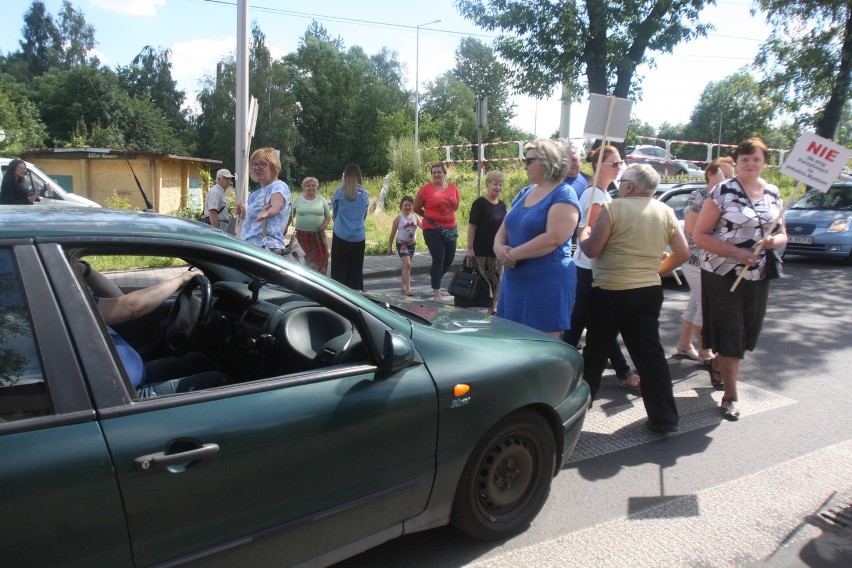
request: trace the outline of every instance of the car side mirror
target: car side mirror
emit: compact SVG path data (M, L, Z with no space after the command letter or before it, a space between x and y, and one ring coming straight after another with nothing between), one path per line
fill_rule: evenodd
M415 358L415 348L411 340L407 337L397 332L386 330L385 332L383 353L382 358L381 371L394 372L410 366L413 362Z

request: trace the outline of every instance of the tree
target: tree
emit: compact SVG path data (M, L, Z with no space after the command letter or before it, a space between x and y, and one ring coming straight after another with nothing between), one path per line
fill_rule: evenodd
M770 37L761 47L754 63L766 74L762 85L772 96L774 102L795 115L798 122L813 126L817 134L826 138L834 138L841 122L843 111L852 91L852 4L847 0L758 0L759 7L766 12L767 21L774 27ZM819 109L812 113L814 107Z
M98 139L99 145L129 149L179 154L184 152L184 147L174 130L162 121L162 113L150 100L130 97L120 86L117 76L110 69L79 66L68 70L54 68L34 80L30 92L30 99L37 105L41 118L47 126L48 141L51 146L62 146L74 139L92 144L91 135L94 131L108 136L108 139Z
M714 141L726 144L737 144L741 141L753 136L764 137L769 133L776 109L770 100L760 96L759 86L753 77L743 69L721 80L708 83L691 114L689 123L684 128L681 139L697 141Z
M640 65L654 65L653 53L670 53L675 45L706 34L713 26L699 22L700 11L710 0L625 0L621 2L562 0L541 0L533 3L523 0L455 0L456 7L465 18L490 31L499 30L505 33L496 40L496 50L512 64L513 82L516 90L537 97L547 96L556 86L564 84L569 100L578 100L585 91L625 98L641 95L640 79L635 72Z
M507 139L511 119L515 117L514 106L510 100L508 84L509 78L509 71L496 57L492 48L473 38L463 38L455 52L456 65L452 72L455 77L467 85L478 98L488 97L488 120L486 138Z
M0 122L5 132L6 140L0 143L0 154L7 156L13 156L20 155L24 149L41 147L46 137L45 127L39 118L38 109L26 97L26 90L15 82L7 82L0 74Z
M47 11L44 3L40 0L34 0L29 9L24 16L24 26L21 31L23 39L19 41L21 48L21 57L26 64L29 74L28 80L41 75L49 69L59 64L59 56L61 45L60 33L52 17Z
M124 67L120 66L115 70L121 85L131 97L148 99L161 110L163 116L171 127L177 131L184 131L187 126L187 119L181 108L186 98L185 92L177 89L177 83L172 77L171 51L167 49L156 49L150 46L145 46L134 58L129 66Z
M431 82L427 83L422 105L423 114L428 115L433 123L431 126L427 124L423 131L426 136L437 135L440 144L448 145L455 144L473 143L476 139L476 116L475 111L476 97L471 89L461 81L456 79L452 71L448 71Z
M83 13L75 9L69 0L63 0L63 4L59 14L59 30L60 41L58 46L60 63L63 67L68 68L78 65L86 65L89 61L88 53L97 45L95 38L95 29L91 24L87 24Z

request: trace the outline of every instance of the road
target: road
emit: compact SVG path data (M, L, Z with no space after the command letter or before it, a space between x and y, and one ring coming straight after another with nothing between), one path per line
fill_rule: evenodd
M395 567L603 567L852 566L852 530L820 532L824 519L817 514L824 506L852 510L852 386L849 374L852 367L852 268L787 256L785 279L773 282L768 313L758 348L743 361L740 386L741 418L737 423L722 420L717 409L721 394L711 389L708 373L689 360L669 359L682 422L677 434L666 437L645 431L642 399L605 377L599 396L589 414L576 452L554 481L549 501L527 532L504 542L484 543L469 540L449 527L405 536L337 565L343 568L387 566ZM661 325L664 346L673 354L688 290L667 285ZM369 283L370 290L398 290L397 279ZM426 276L414 276L424 295Z

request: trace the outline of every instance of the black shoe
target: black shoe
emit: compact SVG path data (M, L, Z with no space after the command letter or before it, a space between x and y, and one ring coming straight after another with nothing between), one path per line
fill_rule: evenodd
M707 366L710 377L711 384L715 390L722 391L724 390L724 383L721 376L720 372L712 367L712 362Z
M740 418L740 413L737 400L724 397L723 396L720 408L722 415L726 420L732 421L736 421Z
M652 431L660 433L672 433L677 431L677 425L673 424L669 422L653 422L649 419L646 424L648 428Z

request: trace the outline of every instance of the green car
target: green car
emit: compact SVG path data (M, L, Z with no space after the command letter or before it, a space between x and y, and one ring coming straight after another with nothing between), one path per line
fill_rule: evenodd
M353 291L313 271L196 222L155 214L105 210L2 206L0 210L0 481L3 490L0 547L4 566L147 566L189 563L256 566L329 565L401 535L449 524L477 539L498 539L525 530L546 502L552 481L575 446L590 399L578 353L566 344L522 325L430 302L399 305ZM114 255L156 257L175 267L137 274L184 276L189 282L149 314L107 327L85 263L106 267ZM191 374L215 375L216 381L162 394L135 385L121 343L136 351L148 372L163 362L192 361Z

